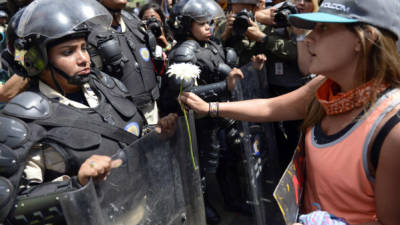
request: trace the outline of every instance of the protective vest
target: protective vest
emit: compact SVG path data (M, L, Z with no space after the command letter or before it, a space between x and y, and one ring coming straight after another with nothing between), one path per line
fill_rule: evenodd
M122 18L127 28L126 32L119 32L110 29L106 30L101 27L95 27L89 36L88 41L90 45L94 46L94 49L90 49L94 64L102 70L119 79L126 85L135 103L139 107L153 101L159 99L159 93L150 52L147 46L146 34L141 29L141 22L136 18L123 11ZM96 60L96 55L100 56L101 59Z
M204 84L209 84L217 82L226 79L220 75L217 70L219 65L225 63L225 52L221 46L212 41L207 42L201 45L195 40L188 40L173 48L168 56L170 64L177 63L191 63L199 66L201 71L200 76L200 81L199 85Z
M120 81L105 74L97 74L90 77L89 84L100 100L97 108L79 109L59 103L54 99L50 99L39 93L30 91L21 93L11 100L2 110L0 116L0 150L1 156L6 157L11 164L7 165L0 164L0 177L6 178L12 185L13 196L18 192L25 163L28 154L32 146L50 146L62 156L66 165L64 174L73 176L77 174L80 166L87 158L94 154L111 156L140 137L144 121L142 116L130 99L128 99L129 93L126 88ZM47 175L56 177L62 175L45 171ZM50 180L55 177L45 177Z
M383 95L371 109L340 136L333 140L325 141L317 134L320 134L316 126L308 131L305 138L306 160L306 179L304 197L304 209L306 214L316 209L318 205L324 210L336 216L344 218L351 224L365 223L375 221L376 217L375 192L375 187L373 179L370 175L368 167L368 151L371 145L371 139L377 128L386 114L400 104L400 93L398 88Z

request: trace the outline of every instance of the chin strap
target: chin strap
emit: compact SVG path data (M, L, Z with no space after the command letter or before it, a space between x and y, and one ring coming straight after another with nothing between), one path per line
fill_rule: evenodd
M58 90L59 91L64 95L65 94L59 83L55 78L54 72L56 72L60 75L67 80L68 83L73 85L80 86L81 86L89 81L89 75L78 75L70 76L66 73L51 63L49 63L49 67L51 72L52 78Z
M58 91L63 95L65 96L65 92L64 91L61 87L58 81L56 80L58 79L55 79L54 67L53 66L49 66L51 72L51 76L56 86Z

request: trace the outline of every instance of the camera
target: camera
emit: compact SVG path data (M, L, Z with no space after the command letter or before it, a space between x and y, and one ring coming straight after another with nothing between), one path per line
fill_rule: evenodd
M233 31L234 35L242 36L247 30L250 25L249 20L250 19L255 20L252 12L245 9L243 9L238 13L236 14L235 19L233 23Z
M150 18L146 20L146 25L147 29L153 33L156 38L160 37L162 35L162 31L161 29L162 25L160 21L153 17L150 17Z
M293 3L289 2L283 2L283 4L278 7L276 13L274 20L274 23L275 21L277 27L285 27L289 25L288 21L288 17L289 15L298 13L298 11L296 7Z

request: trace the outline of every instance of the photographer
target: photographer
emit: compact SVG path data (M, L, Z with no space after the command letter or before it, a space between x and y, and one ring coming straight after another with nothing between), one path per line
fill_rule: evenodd
M144 5L141 9L139 13L139 17L146 25L147 29L153 33L157 40L157 44L163 48L163 51L167 53L172 47L174 43L174 41L171 33L167 27L165 23L165 16L160 7L157 3L149 3Z
M255 20L254 13L256 9L259 2L258 0L233 0L228 2L228 14L225 21L221 21L220 23L216 25L216 29L214 34L215 38L220 40L224 47L231 47L240 55L239 62L239 66L247 64L250 60L252 56L257 54L255 46L257 38L261 37L265 34L261 31L266 27L256 23Z

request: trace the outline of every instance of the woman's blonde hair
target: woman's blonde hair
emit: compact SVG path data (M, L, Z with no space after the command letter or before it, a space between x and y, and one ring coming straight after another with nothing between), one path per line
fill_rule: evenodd
M319 0L312 0L313 5L314 7L313 12L317 12L319 8Z
M384 83L388 84L393 88L400 88L400 56L397 48L395 35L385 30L379 29L373 26L364 24L357 24L355 25L347 25L349 29L355 32L361 40L362 49L357 68L357 73L362 75L362 79L363 83L367 82L374 79L376 85ZM305 118L302 129L304 133L307 128L308 128L313 126L320 121L326 115L322 107L316 99L314 99L311 104L306 118ZM376 91L370 101L371 104L376 101L378 93ZM376 35L376 40L371 39L373 35L370 35L367 30L373 31Z

